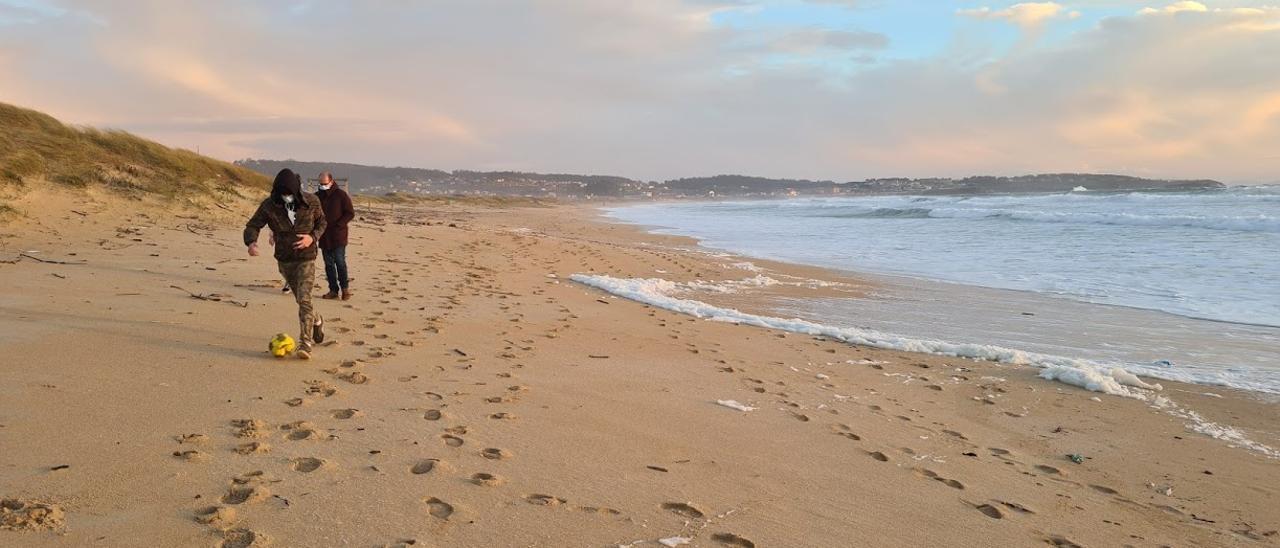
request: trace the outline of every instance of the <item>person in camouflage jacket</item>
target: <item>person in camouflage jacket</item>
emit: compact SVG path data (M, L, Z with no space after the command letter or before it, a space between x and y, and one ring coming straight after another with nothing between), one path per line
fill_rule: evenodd
M297 302L300 327L299 341L295 353L299 358L309 359L316 343L323 342L323 319L312 307L311 296L315 278L315 263L318 253L318 241L325 231L326 221L322 207L316 195L303 192L300 176L289 169L283 169L276 175L270 196L262 202L244 229L243 239L250 256L259 256L257 240L263 226L272 230L275 249L274 256L278 263L279 270L289 286Z

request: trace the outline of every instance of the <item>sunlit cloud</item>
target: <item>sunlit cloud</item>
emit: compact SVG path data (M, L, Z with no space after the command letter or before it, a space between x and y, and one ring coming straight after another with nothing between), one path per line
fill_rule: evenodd
M1199 2L1187 0L1178 2L1159 8L1147 7L1142 9L1139 13L1146 14L1171 13L1188 12L1206 12L1210 9L1205 5Z
M1070 12L1062 5L1055 2L1027 2L1015 4L1005 9L994 9L987 7L957 10L958 15L977 18L1006 20L1025 29L1038 27L1049 20L1074 13L1078 16L1078 12Z
M905 57L898 52L911 35L892 25L780 20L750 28L722 25L721 15L768 17L768 3L725 0L647 0L643 2L448 0L433 3L343 1L278 4L231 0L213 5L171 2L96 2L67 0L50 5L50 16L7 26L0 35L0 100L49 111L72 122L117 127L228 159L245 157L298 158L431 167L611 173L648 179L731 172L776 176L851 179L872 176L1010 173L1087 169L1159 176L1270 180L1280 168L1280 75L1272 66L1280 54L1280 10L1255 2L1199 9L1186 2L1167 4L1120 1L1121 15L1096 16L1102 1L1000 3L962 15L939 5L937 14L957 27L1005 36L976 54L952 49ZM786 9L814 9L819 15L881 13L884 3L833 2L848 7L789 1Z

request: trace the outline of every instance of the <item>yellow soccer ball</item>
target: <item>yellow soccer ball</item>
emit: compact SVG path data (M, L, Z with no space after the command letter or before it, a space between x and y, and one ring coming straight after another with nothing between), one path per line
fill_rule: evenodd
M269 346L269 350L272 355L278 358L283 358L295 351L296 345L295 340L285 333L280 333L271 339Z

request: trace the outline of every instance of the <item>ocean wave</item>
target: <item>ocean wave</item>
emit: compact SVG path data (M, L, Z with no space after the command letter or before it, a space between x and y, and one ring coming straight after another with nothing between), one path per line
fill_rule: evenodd
M824 217L877 219L894 218L922 219L926 218L947 219L1002 220L1049 223L1152 227L1173 227L1245 232L1267 232L1280 233L1280 218L1263 214L1244 216L1162 215L1137 214L1031 210L1000 208L957 208L953 207L915 208L877 207L820 216Z

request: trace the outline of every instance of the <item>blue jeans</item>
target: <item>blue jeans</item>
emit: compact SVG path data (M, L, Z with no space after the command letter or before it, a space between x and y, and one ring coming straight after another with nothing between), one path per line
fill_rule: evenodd
M348 272L346 260L346 246L342 246L331 250L325 249L321 249L325 266L325 273L329 288L330 293L338 293L339 289L345 290L349 288L348 279Z

